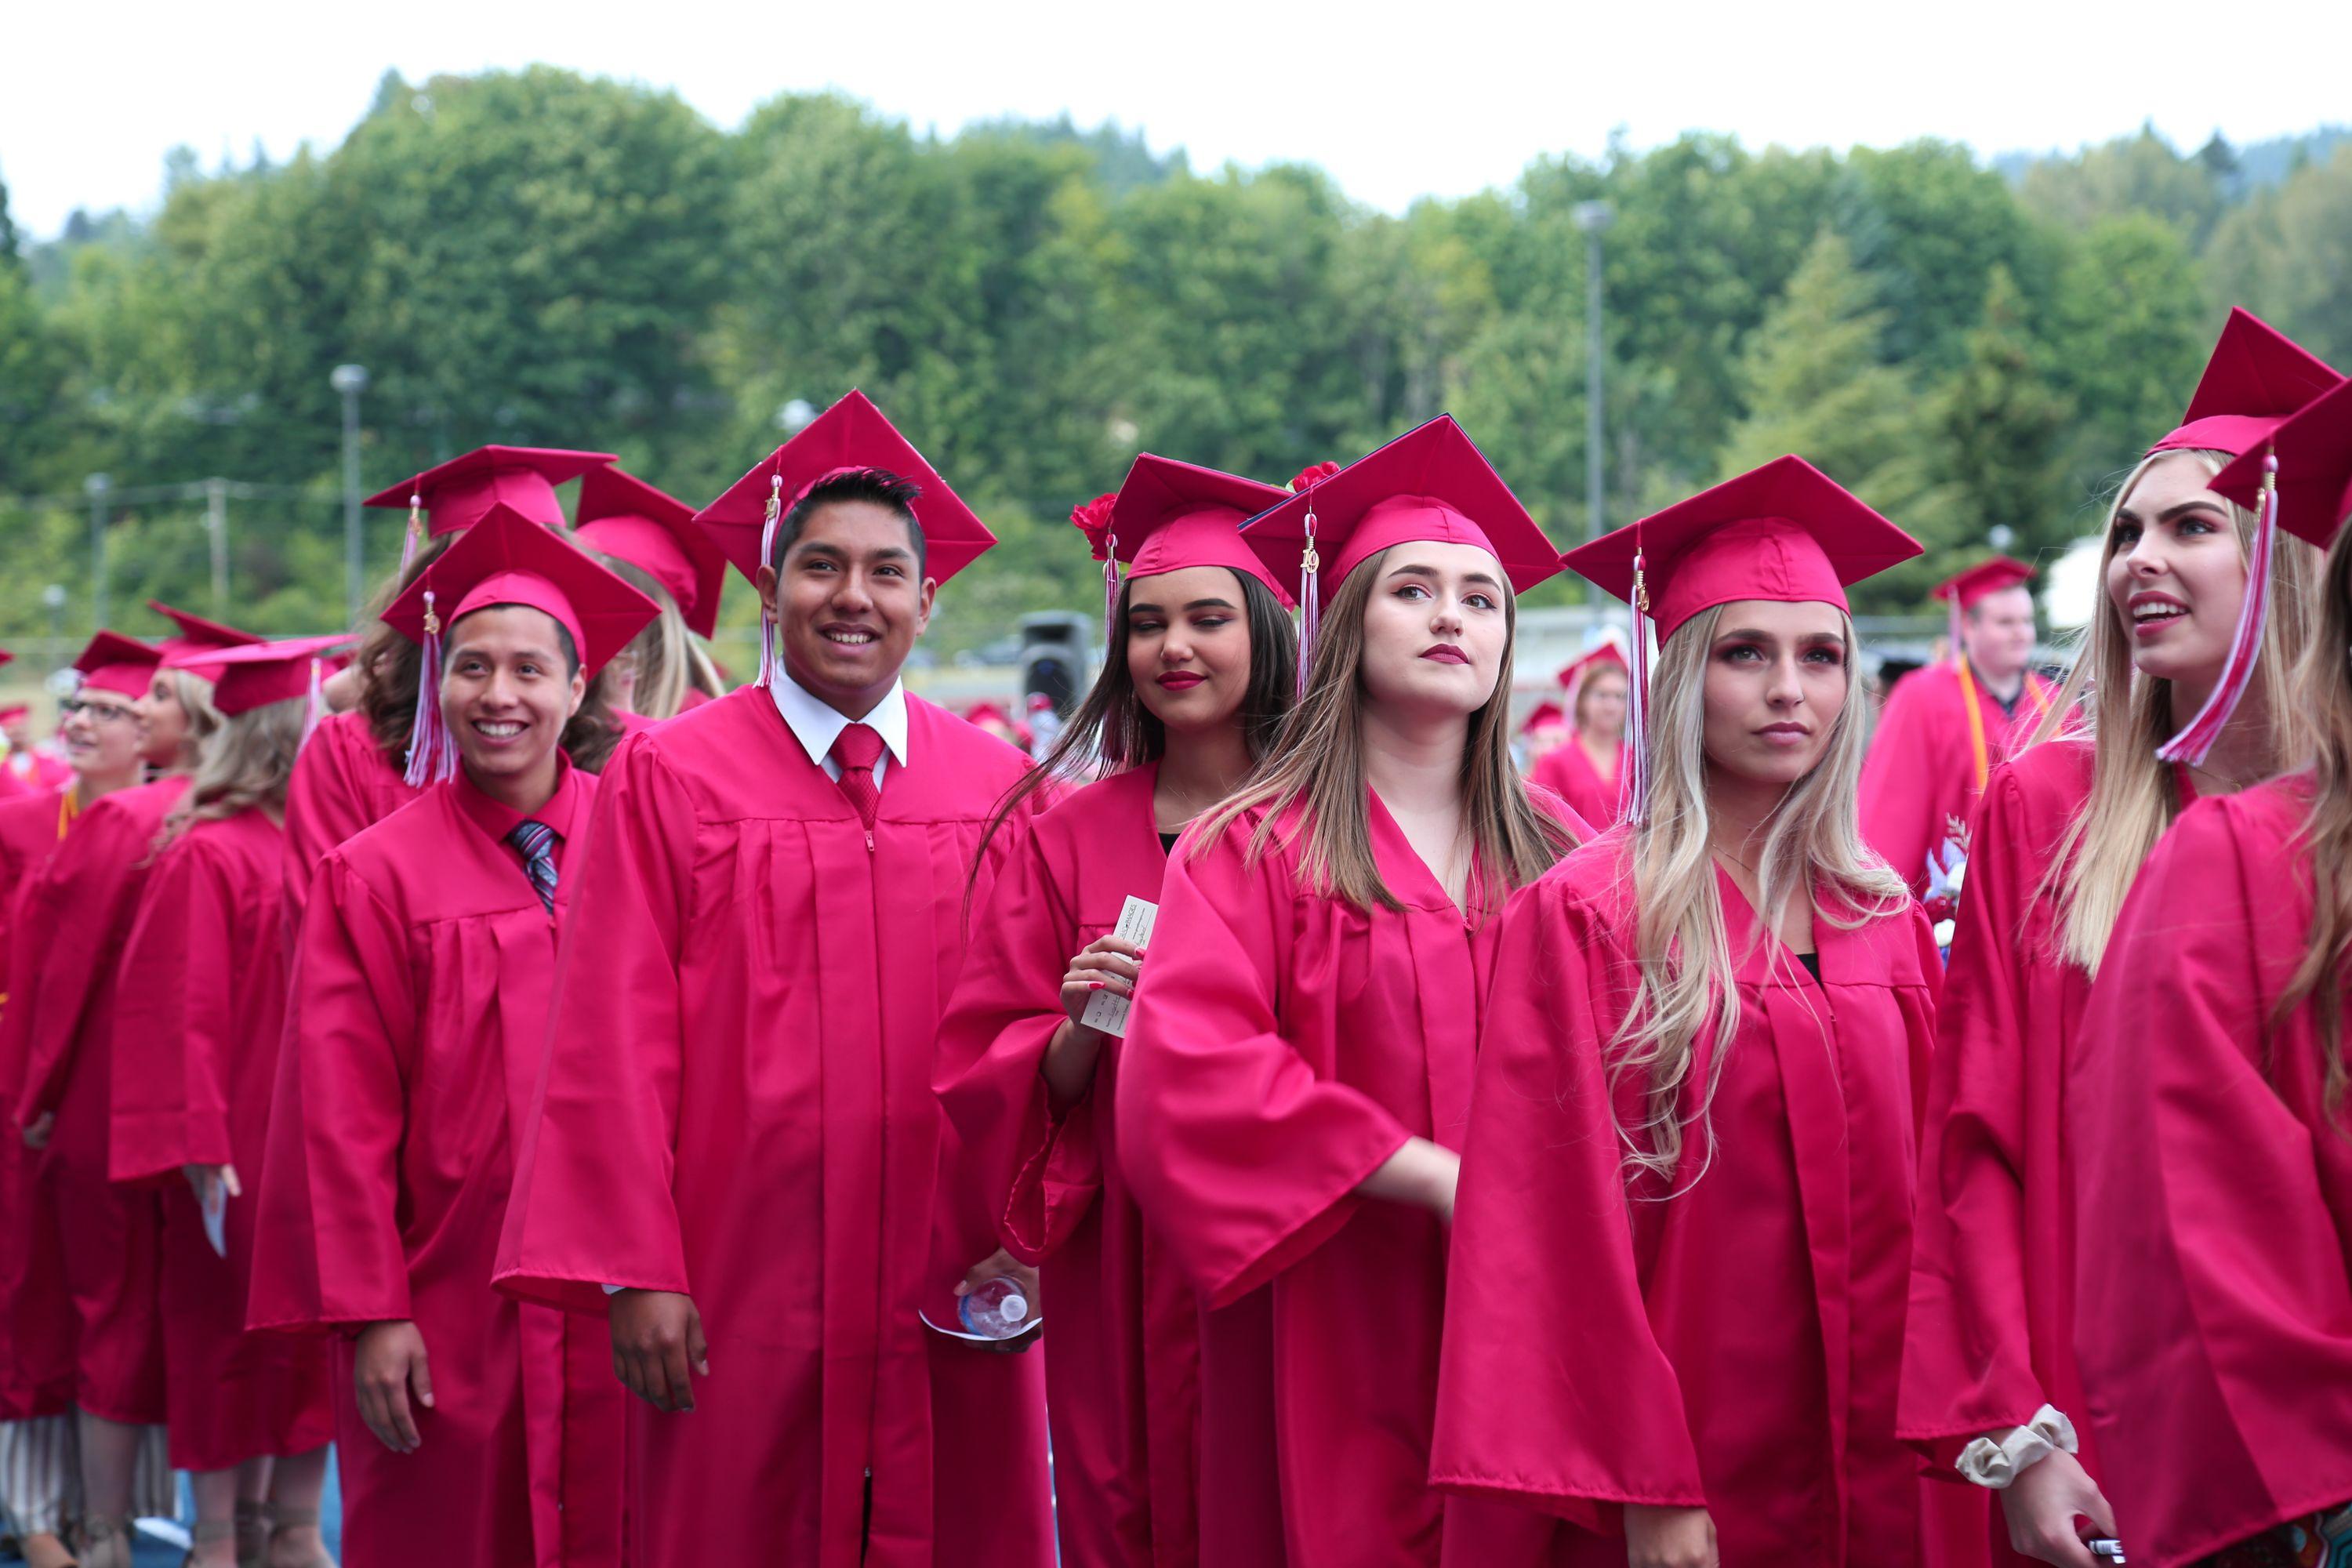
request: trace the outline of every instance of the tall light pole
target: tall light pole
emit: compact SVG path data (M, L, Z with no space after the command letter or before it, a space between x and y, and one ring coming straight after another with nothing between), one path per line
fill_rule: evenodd
M344 363L331 372L331 384L342 398L342 451L347 584L350 626L358 626L365 593L359 456L359 398L371 381L368 371L362 365Z
M1579 202L1573 210L1573 220L1588 239L1587 400L1588 477L1588 538L1597 538L1603 531L1604 477L1603 364L1606 348L1603 333L1602 236L1614 221L1614 209L1606 200Z
M93 630L105 625L108 608L108 586L105 545L106 500L111 486L110 477L102 471L86 477L85 489L90 502L90 541L92 563L92 583Z

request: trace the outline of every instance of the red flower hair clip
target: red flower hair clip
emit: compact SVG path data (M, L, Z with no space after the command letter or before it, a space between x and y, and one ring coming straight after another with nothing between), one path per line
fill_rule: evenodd
M1099 561L1108 559L1110 536L1111 515L1116 497L1116 493L1101 495L1090 501L1073 508L1069 521L1086 535L1092 546L1093 559Z
M1329 478L1339 471L1341 465L1328 460L1309 465L1302 470L1289 482L1288 489L1294 493L1302 492Z

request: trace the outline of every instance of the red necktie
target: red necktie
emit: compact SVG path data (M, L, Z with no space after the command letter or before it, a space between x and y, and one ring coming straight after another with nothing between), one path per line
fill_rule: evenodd
M838 734L828 754L842 767L838 788L856 810L869 834L877 819L880 789L873 771L885 748L877 731L862 722L846 725Z

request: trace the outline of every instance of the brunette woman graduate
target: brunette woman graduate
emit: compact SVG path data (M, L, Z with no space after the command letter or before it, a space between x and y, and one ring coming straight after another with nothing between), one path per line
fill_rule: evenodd
M1120 489L1075 514L1115 588L1104 671L1047 755L996 807L992 836L1041 784L1091 780L1043 816L999 872L940 1033L940 1096L964 1144L966 1180L985 1192L1007 1249L1041 1268L1054 1321L1045 1345L1059 1539L1064 1560L1109 1567L1194 1564L1199 1397L1196 1298L1163 1244L1142 1225L1118 1160L1112 1114L1119 1038L1085 1023L1095 996L1131 997L1144 949L1113 932L1129 899L1158 904L1169 846L1192 819L1236 788L1271 742L1295 692L1297 645L1281 587L1238 531L1240 523L1286 498L1278 488L1147 454L1137 458Z
M413 799L430 780L420 771L413 731L420 679L418 645L371 615L352 665L360 691L357 707L325 717L305 745L294 771L286 812L287 939L298 935L311 878L325 853ZM548 529L563 531L567 521L554 487L614 459L610 453L490 446L464 454L367 499L366 506L408 511L402 568L376 603L380 609L405 592L456 539L499 504ZM592 690L565 741L573 764L596 773L621 733Z
M287 781L313 710L320 654L341 637L184 654L164 668L209 659L220 726L205 741L189 786L168 816L121 958L114 1026L109 1167L117 1183L163 1183L161 1280L167 1419L172 1463L193 1473L194 1568L265 1559L276 1568L300 1568L324 1560L319 1510L331 1427L325 1345L245 1331L247 1284L252 1259L252 1184L259 1176L286 994L282 914L282 816Z
M415 731L432 783L416 800L328 853L315 877L300 935L269 1125L247 1308L251 1327L351 1333L335 1413L348 1568L429 1561L473 1568L619 1562L622 1400L601 1332L495 1294L489 1280L518 1151L539 1081L545 1020L555 1000L556 930L580 863L594 780L560 749L597 668L656 615L652 602L535 521L497 504L385 611L388 623L422 647L425 678Z
M2352 1554L2352 1113L2347 1113L2347 942L2352 942L2352 383L2329 393L2275 432L2278 523L2285 532L2327 548L2317 630L2300 666L2296 699L2315 729L2316 764L2230 796L2196 802L2154 850L2115 925L2068 1078L2064 1110L2080 1203L2075 1342L2110 1494L2134 1564L2338 1564ZM2258 505L2273 454L2254 445L2212 483L2239 505Z
M0 1140L0 1481L5 1485L4 1502L26 1559L36 1568L58 1568L72 1558L66 1542L81 1525L81 1483L75 1412L78 1317L68 1282L57 1213L37 1184L45 1152L16 1136L13 1122ZM62 731L73 775L67 786L0 802L0 972L8 992L28 995L48 943L43 931L18 931L19 900L65 837L99 801L141 784L147 736L139 716L162 656L143 643L101 629L75 661L80 683L63 705ZM0 1098L12 1107L23 1079L25 1037L8 1022L12 1011L0 995ZM146 1475L132 1499L142 1510L172 1497L162 1442L150 1440L140 1451Z
M2031 749L1993 771L1977 816L1944 990L1926 1130L1900 1431L1932 1455L1937 1473L1997 1491L1988 1525L1996 1559L2089 1566L2083 1532L2112 1534L2073 1346L2080 1332L2073 1299L2073 1154L2063 1135L2066 1064L2118 910L2143 860L2189 800L2233 791L2295 763L2307 744L2302 712L2284 697L2290 659L2309 639L2318 553L2298 539L2268 540L2254 513L2215 492L2215 476L2232 453L2255 451L2297 396L2335 382L2326 367L2242 312L2231 318L2181 426L2163 437L2124 480L2111 508L2102 555L2103 599L2081 656Z
M1248 786L1198 821L1171 856L1156 931L1118 1065L1116 1139L1139 1205L1204 1298L1200 1545L1204 1563L1435 1563L1443 1553L1477 1552L1529 1521L1432 1492L1427 1479L1450 1213L1481 1005L1495 952L1490 915L1580 839L1585 827L1549 796L1531 797L1511 763L1509 703L1515 595L1557 573L1558 554L1458 426L1441 416L1281 503L1244 531L1270 570L1303 581L1305 691Z
M145 660L146 688L133 706L147 763L162 776L96 800L30 880L15 910L15 929L27 956L12 984L0 1051L16 1094L15 1114L26 1143L43 1151L39 1188L63 1244L64 1277L75 1306L77 1439L85 1511L81 1561L91 1568L130 1562L128 1529L142 1449L160 1439L165 1410L159 1287L161 1207L154 1193L116 1188L109 1173L110 1067L120 962L164 817L184 791L205 740L221 722L210 701L210 668L179 658L257 641L252 635L153 604L177 628L158 648L166 668L139 645L101 654L94 679L119 690L137 681L131 668Z
M1559 675L1569 721L1567 738L1538 762L1531 773L1534 781L1554 791L1588 822L1603 828L1620 819L1627 803L1632 771L1626 766L1625 731L1629 709L1628 672L1625 656L1614 643L1605 643L1565 667Z
M1845 587L1919 552L1916 542L1800 459L1788 456L1570 553L1568 563L1641 611L1661 635L1654 675L1633 671L1634 786L1629 820L1526 890L1507 913L1483 1040L1454 1239L1434 1479L1452 1490L1515 1501L1563 1520L1541 1561L1582 1564L1856 1564L1930 1561L1919 1458L1895 1439L1917 1103L1930 1037L1937 960L1922 912L1858 835L1854 794L1864 744Z

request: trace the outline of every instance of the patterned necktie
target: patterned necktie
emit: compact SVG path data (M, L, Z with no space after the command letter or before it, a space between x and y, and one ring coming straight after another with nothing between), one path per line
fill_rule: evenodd
M839 789L856 809L869 834L876 822L880 788L874 775L875 764L884 752L884 743L877 731L864 723L851 723L839 731L829 754L841 767Z
M553 898L558 880L558 873L552 852L560 837L554 829L535 819L526 819L516 826L506 837L522 857L526 872L543 906L551 915L553 910Z

